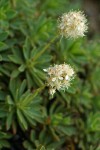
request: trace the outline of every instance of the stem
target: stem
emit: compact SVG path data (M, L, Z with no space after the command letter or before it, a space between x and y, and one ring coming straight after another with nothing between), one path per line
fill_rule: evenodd
M41 53L39 53L35 56L34 61L38 59L47 49L47 47L48 49L50 45L55 41L58 36L55 36L44 48L39 52Z
M35 90L37 92L41 92L46 86L46 84L43 85L43 86Z
M11 0L12 7L15 9L16 7L16 1L15 0Z

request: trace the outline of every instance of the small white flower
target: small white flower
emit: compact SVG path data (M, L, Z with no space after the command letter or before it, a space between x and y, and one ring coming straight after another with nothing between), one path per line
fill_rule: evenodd
M88 27L87 26L87 20L83 12L79 11L71 11L68 13L66 13L61 16L59 20L58 28L61 35L66 37L73 38L83 37L85 32L87 32Z
M65 77L66 80L69 80L69 76L67 74Z
M43 69L44 72L47 72L47 69Z
M59 77L59 80L63 80L63 77Z
M57 78L52 78L53 83L56 79Z
M55 90L61 91L59 90L64 90L70 86L70 82L72 78L73 80L74 75L74 71L72 67L70 65L66 64L62 64L58 65L54 65L54 67L50 66L47 70L46 68L47 72L47 86L49 87L49 91L50 95L52 95L57 91Z
M49 91L50 95L54 95L54 94L56 90L54 89L50 89Z

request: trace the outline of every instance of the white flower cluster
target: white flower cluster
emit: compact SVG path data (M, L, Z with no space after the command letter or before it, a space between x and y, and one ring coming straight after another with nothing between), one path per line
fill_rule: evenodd
M48 76L47 74L47 86L49 86L49 91L50 95L53 95L56 91L56 90L60 91L58 90L64 90L70 86L70 81L73 79L74 75L74 71L73 69L70 65L66 64L61 64L59 65L54 65L54 67L52 67L52 66L47 69L43 69L46 73L47 71Z
M83 37L85 32L86 32L88 28L87 25L87 20L84 14L82 13L84 12L78 11L71 11L68 13L66 13L61 16L58 21L59 22L58 27L60 34L63 36L76 39L76 38L81 37Z

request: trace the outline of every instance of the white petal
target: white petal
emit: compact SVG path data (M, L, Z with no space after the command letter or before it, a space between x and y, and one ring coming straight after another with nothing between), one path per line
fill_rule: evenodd
M53 83L56 79L57 78L52 78Z
M50 91L49 91L52 96L55 92L55 89L50 89Z
M47 72L47 69L43 69L44 72Z
M65 78L67 80L69 80L69 76L67 74Z
M60 80L63 80L63 77L59 77Z

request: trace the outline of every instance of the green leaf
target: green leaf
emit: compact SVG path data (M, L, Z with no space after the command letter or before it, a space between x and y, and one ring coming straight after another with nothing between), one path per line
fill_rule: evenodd
M19 94L20 98L23 93L25 89L27 84L26 85L26 80L23 80L23 81L19 89Z
M23 63L18 69L20 72L24 72L26 67Z
M24 57L26 61L30 58L30 42L29 38L26 38L25 43L23 47L23 51Z
M71 136L75 134L76 132L74 127L63 126L59 125L57 128L57 130L58 130L65 134L66 135Z
M87 121L88 125L88 130L91 131L95 132L96 131L100 132L100 112L96 112L96 113L93 114L93 113L90 114Z
M11 109L7 116L6 125L7 130L9 130L12 124L13 119L14 111L15 110Z
M0 42L0 51L3 51L7 49L8 48L7 44L3 43L5 42Z
M30 125L35 126L36 126L36 121L32 118L33 117L28 114L27 113L24 109L23 112L23 113L25 117L29 124L30 122Z
M7 93L3 91L0 91L0 100L4 100L7 95Z
M31 87L33 87L33 82L31 74L27 71L26 72L26 77L29 90Z
M8 141L4 140L0 140L0 149L4 148L2 147L9 148L10 148L10 143L9 145Z
M0 109L0 118L3 118L7 116L7 112L3 109Z
M43 146L39 149L42 150L46 150L44 146Z
M9 19L13 19L17 14L17 12L15 10L11 9L10 8L7 12L7 18Z
M8 36L8 32L0 32L0 41L4 41Z
M25 140L23 143L23 146L26 148L24 149L30 150L34 150L34 149L31 143Z
M32 119L33 119L38 122L43 123L43 120L39 111L38 109L38 111L34 111L33 109L33 111L29 111L25 109L22 111L27 114L26 115Z
M19 77L18 76L20 73L20 71L18 70L14 70L11 75L12 79L13 78Z
M0 131L0 140L3 139L7 139L11 138L11 134L10 134L3 132Z
M9 87L11 92L13 96L14 98L16 94L16 86L17 82L16 79L11 79L10 82Z
M19 121L19 123L22 129L25 130L23 129L27 130L28 129L28 125L25 119L25 118L22 113L21 110L17 109L17 117Z
M14 48L13 50L12 48L13 54L8 56L11 61L17 64L21 64L21 66L24 62L24 60L23 55L21 50L17 48Z
M21 97L20 102L23 106L26 106L30 104L32 102L39 92L39 90L36 90L34 93L30 94L28 94L23 100Z

